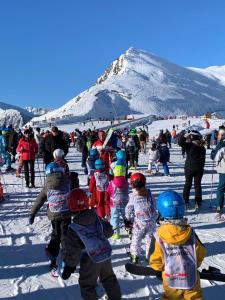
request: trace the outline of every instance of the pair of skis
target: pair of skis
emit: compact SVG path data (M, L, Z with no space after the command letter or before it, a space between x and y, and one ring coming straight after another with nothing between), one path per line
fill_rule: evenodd
M136 264L128 263L126 263L125 266L126 271L127 271L132 274L136 275L145 276L156 276L161 278L161 273L160 271L156 271L150 267ZM210 281L216 281L225 282L225 274L223 273L217 268L210 266L209 266L208 270L204 269L203 270L199 272L200 276L200 279L204 279Z

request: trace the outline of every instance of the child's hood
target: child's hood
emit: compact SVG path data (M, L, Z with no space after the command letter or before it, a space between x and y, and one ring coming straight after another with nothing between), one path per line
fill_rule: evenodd
M160 238L164 242L170 244L177 245L184 244L190 237L192 230L192 229L189 225L179 226L181 225L169 224L163 224L158 228L157 232Z

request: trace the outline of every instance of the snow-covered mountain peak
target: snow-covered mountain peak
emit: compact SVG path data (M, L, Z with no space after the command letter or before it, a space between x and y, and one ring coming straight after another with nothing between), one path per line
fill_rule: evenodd
M111 64L97 80L96 84L76 96L61 107L45 115L33 119L34 122L41 122L50 120L62 122L60 120L67 117L68 121L81 120L87 118L98 118L102 117L107 118L122 116L138 113L153 115L201 115L207 112L225 111L225 104L223 100L225 96L225 86L214 76L210 76L189 68L183 67L151 53L131 47L116 59Z
M221 65L223 66L212 66L205 68L188 68L190 69L201 74L210 78L218 80L221 84L225 86L225 65Z

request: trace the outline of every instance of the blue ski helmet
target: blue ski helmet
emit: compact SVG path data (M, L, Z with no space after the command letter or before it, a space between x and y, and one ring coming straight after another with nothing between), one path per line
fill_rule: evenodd
M116 152L116 156L117 160L125 161L126 157L126 154L124 150L120 150Z
M101 170L105 169L105 164L103 160L101 159L97 159L95 162L95 166L96 170Z
M65 174L65 169L57 163L56 162L52 162L50 163L46 166L45 171L46 176L48 176L54 173L58 173Z
M172 190L167 190L169 191L162 192L159 196L157 200L157 209L159 212L162 218L169 219L178 219L183 218L185 210L185 207L183 198L176 192Z
M91 156L89 157L98 158L99 157L99 153L97 149L93 148L95 149L90 149L89 155Z

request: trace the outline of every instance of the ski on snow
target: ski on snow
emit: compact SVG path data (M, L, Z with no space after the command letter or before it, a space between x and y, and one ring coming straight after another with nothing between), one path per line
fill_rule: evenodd
M145 276L154 276L161 277L161 273L160 271L156 271L150 267L146 266L138 265L139 264L126 263L125 266L126 271L127 271L132 274L136 275ZM216 281L225 282L225 274L220 272L220 270L211 266L210 265L208 270L204 269L203 270L199 272L201 280L202 279L203 279L211 281Z

